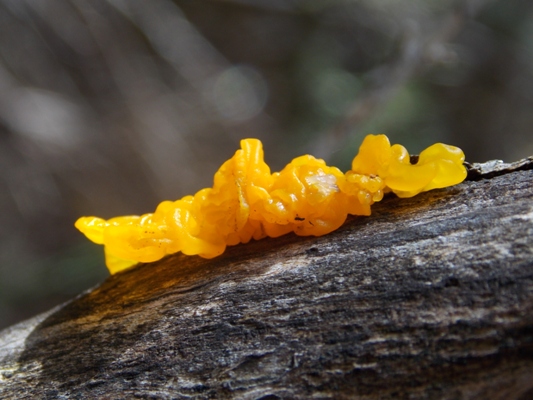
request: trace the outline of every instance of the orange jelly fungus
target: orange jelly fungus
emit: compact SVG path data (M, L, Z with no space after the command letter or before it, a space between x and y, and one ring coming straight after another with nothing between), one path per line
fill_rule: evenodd
M292 232L302 236L321 236L336 230L344 223L348 215L370 215L370 206L383 198L384 193L391 191L400 197L411 197L421 192L457 184L465 180L464 153L458 148L438 143L429 147L421 153L416 164L411 164L407 150L401 145L391 145L386 135L367 135L352 163L352 169L344 174L338 168L329 166L322 160L306 155L295 158L281 172L271 173L269 166L264 162L262 144L258 139L244 139L234 156L223 164L215 174L213 187L201 190L192 196L186 196L176 201L162 201L154 212L140 216L124 216L106 220L95 217L81 217L74 225L92 241L105 247L106 263L112 275L139 262L148 263L177 252L209 258L222 254L227 246L268 237L276 237Z

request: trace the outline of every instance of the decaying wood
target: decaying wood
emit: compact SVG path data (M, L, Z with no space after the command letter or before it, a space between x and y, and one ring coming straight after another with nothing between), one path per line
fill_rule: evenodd
M70 303L0 333L0 398L223 398L262 399L292 398L379 399L533 399L533 174L531 159L519 167L508 169L486 165L470 166L471 180L452 188L429 192L408 200L389 197L373 207L372 217L351 218L340 230L320 238L301 238L291 235L229 248L223 256L210 260L176 255L149 265L142 265L112 277Z

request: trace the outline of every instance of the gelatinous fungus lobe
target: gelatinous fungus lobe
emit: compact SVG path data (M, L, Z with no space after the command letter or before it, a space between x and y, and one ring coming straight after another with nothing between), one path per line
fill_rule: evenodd
M162 201L154 212L140 216L124 216L106 220L96 217L83 217L77 220L75 226L93 242L104 245L107 265L112 275L139 262L152 262L177 252L211 258L222 254L227 246L268 237L276 237L292 232L304 236L312 235L319 236L332 232L341 226L349 215L370 215L370 206L383 198L384 193L392 191L400 197L411 197L421 192L454 185L466 179L463 151L455 147L439 143L432 145L421 153L416 164L412 164L407 150L401 145L391 145L386 135L367 135L352 163L352 169L345 173L310 155L296 157L280 172L272 173L265 161L261 142L256 139L244 139L234 156L223 164L215 174L213 186L199 191L193 196L186 196L176 201Z

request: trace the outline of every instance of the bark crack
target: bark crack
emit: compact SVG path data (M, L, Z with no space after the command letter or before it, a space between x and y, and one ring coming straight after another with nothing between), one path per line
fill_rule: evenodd
M510 163L506 163L501 160L492 160L482 163L473 163L465 162L464 164L467 169L468 174L466 180L469 181L475 181L483 179L490 179L499 176L519 171L524 171L533 169L533 156L532 156Z

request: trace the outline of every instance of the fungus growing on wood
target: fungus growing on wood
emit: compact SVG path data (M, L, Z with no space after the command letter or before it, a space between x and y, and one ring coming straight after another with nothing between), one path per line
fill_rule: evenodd
M401 197L411 197L421 192L457 184L465 180L464 154L459 148L439 143L430 146L420 154L416 163L412 164L408 151L401 145L391 145L386 135L367 135L352 163L352 169L344 174L338 168L329 166L322 160L306 155L295 158L281 172L271 173L269 166L264 162L262 144L258 139L244 139L234 156L223 164L215 174L213 187L204 189L176 201L162 201L154 212L140 216L123 216L106 220L96 217L81 217L74 225L93 242L104 245L107 265L111 275L141 262L153 262L167 255L179 252L209 258L218 256L229 246L269 237L277 237L291 232L303 236L328 234L341 226L349 215L371 215L370 206L382 199L385 193L392 192Z

